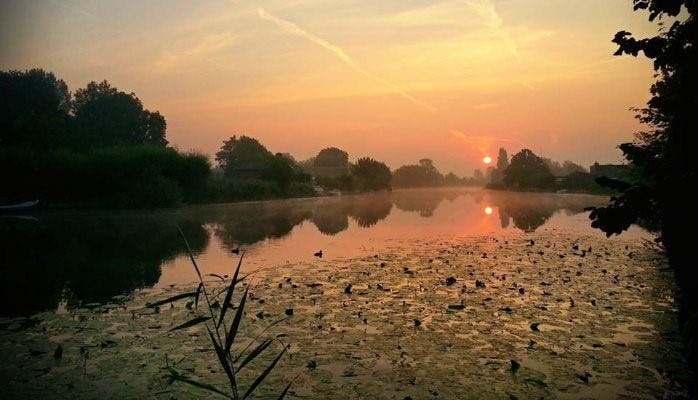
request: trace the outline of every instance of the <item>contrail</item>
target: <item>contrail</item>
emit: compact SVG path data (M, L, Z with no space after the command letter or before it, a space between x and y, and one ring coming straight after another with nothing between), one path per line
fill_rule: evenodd
M437 108L414 97L394 84L382 78L371 73L362 67L341 48L315 35L304 30L294 23L282 19L270 14L260 7L257 12L261 18L266 20L272 22L282 29L291 34L301 37L314 43L329 51L351 68L357 72L390 89L393 93L397 94L418 105L432 112L436 112Z
M516 44L503 28L503 22L496 10L491 0L469 0L466 4L483 19L483 23L497 34L506 46L510 54L520 62L520 56Z

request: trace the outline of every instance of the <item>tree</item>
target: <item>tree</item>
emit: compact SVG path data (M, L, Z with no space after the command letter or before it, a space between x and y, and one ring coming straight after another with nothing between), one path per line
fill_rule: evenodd
M329 147L321 150L315 158L314 161L314 166L319 167L327 167L339 169L346 171L349 167L348 157L348 153L342 150L335 147Z
M377 161L371 158L365 157L359 159L356 164L352 168L352 174L355 176L358 189L362 191L372 190L389 189L392 176L390 169L382 162Z
M443 184L443 177L433 164L433 161L429 159L421 159L418 165L406 165L401 167L394 171L393 175L392 184L397 187L416 187L439 186Z
M502 173L508 167L509 163L507 151L503 148L500 148L498 154L497 165L497 169Z
M521 189L540 188L550 188L554 183L554 178L543 159L537 156L530 149L523 149L512 157L511 162L504 172L503 183L508 187Z
M475 182L476 183L480 184L485 183L485 179L484 175L480 169L475 169L473 173L473 179Z
M39 69L33 69L25 71L0 71L0 146L5 147L18 145L36 148L50 148L68 143L67 130L68 114L70 106L70 94L64 81L56 78L52 73Z
M273 158L273 154L263 146L260 142L253 138L244 135L239 137L233 136L224 142L220 150L216 153L215 158L219 166L223 171L226 177L240 176L250 172L261 174Z
M698 173L694 155L698 128L698 80L695 75L698 70L698 25L696 21L698 2L691 0L634 0L634 10L645 10L649 12L649 21L661 21L658 35L648 38L636 39L627 31L618 31L612 41L619 46L614 55L626 54L636 56L641 52L652 60L657 79L650 89L651 97L645 108L638 110L637 119L648 126L650 130L637 133L634 142L621 144L620 148L628 161L640 174L641 179L635 182L623 182L611 179L603 179L598 182L623 192L606 207L593 209L590 215L593 226L603 230L607 235L618 234L635 222L654 228L659 234L658 240L664 245L671 264L676 272L677 281L681 290L679 294L679 316L688 336L689 356L695 366L698 359L698 312L698 274L695 267L694 244L689 242L686 230L694 227L698 219L693 211L695 204L694 198L686 193L686 189L696 187ZM667 30L662 19L678 17L681 12L681 19L673 21Z
M158 111L154 112L144 109L141 102L134 93L126 93L113 88L106 80L99 83L91 82L84 88L76 91L72 105L72 109L77 127L83 140L91 146L134 145L152 145L164 147L169 142L165 139L166 129L166 120Z

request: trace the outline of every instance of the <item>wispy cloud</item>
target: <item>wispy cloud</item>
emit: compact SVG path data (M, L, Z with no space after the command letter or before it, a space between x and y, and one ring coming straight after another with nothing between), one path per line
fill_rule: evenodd
M502 41L511 55L520 62L520 56L517 45L504 28L502 20L494 6L491 0L468 0L467 4L481 19L483 24L494 32Z
M333 54L344 63L355 71L384 86L394 93L401 96L413 103L432 112L436 112L437 108L414 97L396 85L370 72L360 65L341 48L313 34L306 31L294 23L277 17L267 12L263 9L259 7L258 12L259 17L273 23L288 33L305 39L323 48Z
M195 43L189 46L182 46L173 50L168 51L153 64L160 69L170 69L179 66L183 63L191 63L203 61L210 63L215 63L210 56L227 48L236 43L238 39L236 36L230 33L225 33L221 34L214 34L208 35L200 39Z
M487 154L494 151L496 147L511 145L525 147L525 145L518 140L511 138L486 135L477 135L467 134L459 130L451 129L450 132L453 137L466 144L476 149L483 154Z

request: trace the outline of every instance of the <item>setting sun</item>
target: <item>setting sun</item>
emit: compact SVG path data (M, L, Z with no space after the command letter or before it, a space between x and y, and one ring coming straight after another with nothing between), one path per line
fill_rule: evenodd
M490 215L494 212L493 211L492 207L489 207L489 206L485 208L484 211L486 215Z
M484 164L490 164L492 162L492 158L489 156L485 156L484 158L483 156L483 160L482 158Z

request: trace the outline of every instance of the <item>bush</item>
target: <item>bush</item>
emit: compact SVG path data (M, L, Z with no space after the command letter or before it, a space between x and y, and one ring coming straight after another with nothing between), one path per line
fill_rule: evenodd
M197 154L182 154L173 149L144 146L112 147L98 149L91 152L81 152L70 150L57 150L47 151L13 148L0 150L0 168L5 174L0 200L6 202L40 199L45 203L80 205L121 208L162 207L176 206L185 201L202 201L208 193L207 185L210 177L210 164L205 156Z

